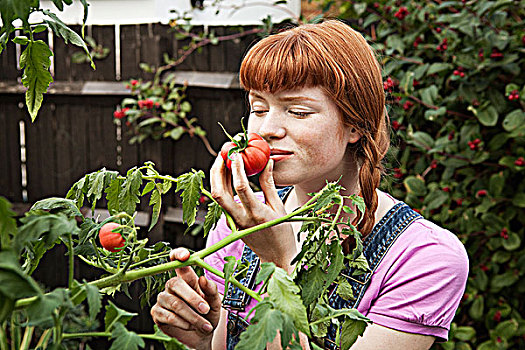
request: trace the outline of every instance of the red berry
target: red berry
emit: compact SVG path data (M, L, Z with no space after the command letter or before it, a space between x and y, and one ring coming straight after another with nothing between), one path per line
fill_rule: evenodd
M442 31L440 27L437 27L436 30L437 33L441 33L441 31Z
M434 169L437 168L437 160L432 160L431 165L430 163L430 168Z
M459 70L455 70L454 69L453 74L457 76L457 75L461 75L460 74Z
M522 157L520 157L513 163L517 166L523 166L525 163L525 159Z
M123 109L115 111L114 112L113 114L114 118L119 119L121 119L125 117L126 116L126 112L130 109L128 108L123 108Z
M496 339L497 343L501 343L502 341L501 337L498 336Z
M499 322L501 319L501 311L499 310L494 314L493 319L494 321Z
M514 100L514 95L509 95L508 98L509 102L510 101Z
M503 228L500 233L500 235L503 239L507 239L509 238L508 233L508 232L507 228Z
M455 134L454 130L453 132L452 130L448 135L448 139L449 141L453 139Z
M487 195L489 193L485 190L479 190L478 192L477 190L476 196L479 197L483 197Z
M476 145L480 144L481 142L482 141L478 138L477 137L474 141L473 139L473 143Z
M456 199L456 204L459 206L461 206L463 201L460 197L459 199Z
M445 192L450 192L450 188L448 187L444 187L441 189Z
M465 73L461 72L460 73L460 77L462 77L462 79L465 75Z
M485 265L483 263L481 266L480 264L480 269L485 272L487 272L489 269L490 268Z
M400 123L398 121L394 120L392 123L392 128L397 131L400 127Z
M413 87L416 87L420 84L418 80L414 79L413 82Z
M379 8L380 6L381 5L377 2L376 2L372 5L376 8Z

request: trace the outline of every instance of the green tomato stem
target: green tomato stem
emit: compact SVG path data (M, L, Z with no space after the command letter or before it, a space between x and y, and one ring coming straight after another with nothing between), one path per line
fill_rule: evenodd
M63 339L83 338L92 337L111 337L113 333L109 332L85 332L83 333L64 333L63 335ZM170 340L165 337L160 336L155 334L138 334L141 338L146 339L162 341L165 341Z
M79 258L87 264L94 267L100 268L107 272L112 273L116 273L118 270L114 268L110 267L106 267L106 265L102 266L98 264L94 263L83 256L82 255L78 255Z
M250 289L246 287L238 281L232 276L231 275L230 282L231 283L243 291L256 300L260 302L262 299L259 294ZM225 279L224 273L220 270L216 269L208 264L203 260L199 258L198 257L195 261L196 265L197 265L205 269L223 279Z
M67 247L69 255L69 269L68 288L72 290L74 279L74 254L72 238L72 234L70 232L67 237L68 239L67 243Z

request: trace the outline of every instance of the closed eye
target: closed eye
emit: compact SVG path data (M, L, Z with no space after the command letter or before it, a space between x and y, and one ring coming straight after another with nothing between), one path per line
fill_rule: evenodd
M290 113L297 116L302 117L306 117L311 114L313 114L313 112L303 112L293 111L289 111L289 113Z
M253 114L257 116L260 117L264 116L264 114L268 113L268 110L254 110L249 113Z

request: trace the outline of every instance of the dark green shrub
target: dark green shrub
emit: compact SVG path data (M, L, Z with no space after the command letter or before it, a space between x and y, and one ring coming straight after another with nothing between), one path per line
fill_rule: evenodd
M525 291L525 257L523 245L525 217L525 137L525 78L522 73L525 61L525 28L522 23L525 12L524 1L482 1L369 1L363 2L323 1L324 10L333 13L334 8L356 29L367 33L367 38L379 52L384 66L385 89L389 91L389 110L394 138L390 167L393 175L385 179L384 186L435 222L455 232L465 245L470 256L470 275L465 295L452 328L449 342L434 347L448 349L512 349L525 348L525 310L522 296Z

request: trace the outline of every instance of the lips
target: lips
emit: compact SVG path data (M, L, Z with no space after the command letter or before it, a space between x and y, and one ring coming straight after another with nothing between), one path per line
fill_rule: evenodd
M270 158L274 160L274 162L278 162L290 157L291 156L293 155L293 152L288 151L280 149L273 148L271 151Z

